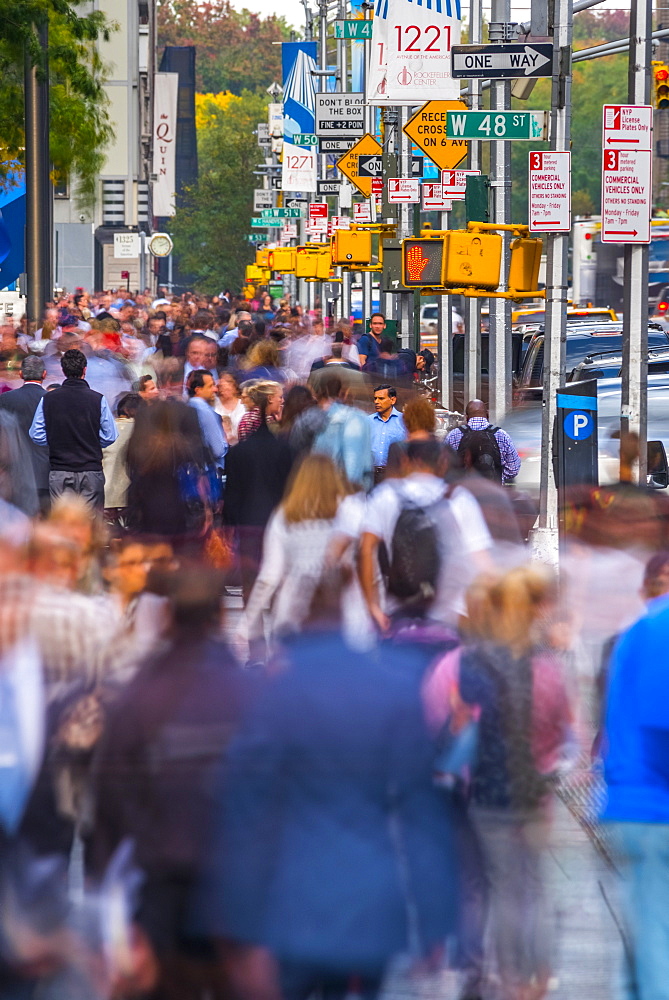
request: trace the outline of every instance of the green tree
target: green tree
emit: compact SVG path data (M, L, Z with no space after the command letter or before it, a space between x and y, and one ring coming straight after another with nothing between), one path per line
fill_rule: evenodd
M246 239L253 210L253 191L257 181L253 173L259 160L259 149L254 131L258 123L267 119L267 97L246 91L239 96L230 94L200 94L197 99L199 177L197 183L184 191L183 205L178 208L170 226L181 268L193 276L195 289L206 294L214 294L226 286L237 288L243 284L245 265L253 261L253 251Z
M601 162L602 106L607 103L624 103L627 95L626 56L612 56L575 64L573 70L572 97L572 210L574 214L599 213L601 198ZM549 149L548 143L517 143L512 143L512 216L515 221L525 221L528 217L528 153L530 149ZM551 80L545 79L538 82L528 102L513 102L520 109L546 109L551 107Z
M62 176L77 175L79 201L89 205L94 199L96 179L104 160L104 148L113 132L107 109L107 101L103 86L105 71L95 45L99 38L107 38L114 27L101 11L78 12L77 8L84 5L84 0L3 0L0 24L0 186L16 167L24 163L24 62L26 55L42 77L48 60L50 87L50 152L54 173ZM48 25L48 46L45 53L40 46L37 29Z
M196 69L197 77L197 89L201 92L219 92L228 91L240 95L244 90L263 91L274 81L281 82L281 48L280 43L289 39L291 30L281 15L262 18L246 9L235 10L228 0L214 0L208 3L197 0L160 0L158 11L158 45L195 45L197 49Z

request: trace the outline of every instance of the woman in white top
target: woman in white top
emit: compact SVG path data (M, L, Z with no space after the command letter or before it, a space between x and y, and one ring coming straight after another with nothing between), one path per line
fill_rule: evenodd
M214 408L221 417L228 442L231 446L236 444L238 440L238 427L241 419L247 411L240 397L240 389L234 374L225 371L219 378L217 386L217 395L214 402Z
M328 456L311 453L303 460L281 505L270 520L265 534L261 567L246 609L249 638L252 645L264 639L263 612L272 606L271 633L299 632L308 613L314 591L322 576L339 506L347 491L340 472Z

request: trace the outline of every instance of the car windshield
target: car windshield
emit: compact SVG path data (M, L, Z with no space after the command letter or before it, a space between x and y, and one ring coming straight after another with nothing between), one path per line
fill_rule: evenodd
M435 305L433 306L427 306L423 307L423 319L437 319L437 306Z
M613 322L610 312L606 310L599 311L593 310L585 312L567 312L567 322L570 324L601 322Z

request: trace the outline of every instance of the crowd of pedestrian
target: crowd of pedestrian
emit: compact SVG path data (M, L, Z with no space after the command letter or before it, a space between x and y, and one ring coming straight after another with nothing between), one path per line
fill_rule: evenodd
M622 905L628 994L646 1000L663 996L669 940L663 891L669 794L662 649L669 606L666 552L650 559L644 585L645 611L635 592L654 538L574 539L562 559L561 574L530 557L533 504L512 486L522 461L507 432L490 422L485 402L473 399L447 434L420 379L435 358L397 347L378 312L358 338L346 322L326 328L320 316L269 298L80 294L49 307L39 330L4 328L0 402L0 996L25 1000L39 997L144 997L156 1000L305 1000L316 991L335 1000L377 997L392 968L456 970L460 1000L542 1000L554 977L556 922L544 871L559 789L601 728L593 750L610 786L605 811L629 891ZM605 508L627 516L639 498L620 491Z

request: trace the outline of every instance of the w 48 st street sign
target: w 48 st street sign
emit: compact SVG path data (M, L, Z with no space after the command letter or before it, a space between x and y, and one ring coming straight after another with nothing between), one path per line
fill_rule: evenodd
M479 79L499 79L525 77L547 77L552 75L553 43L522 44L458 45L451 48L452 63L451 74L453 78Z

